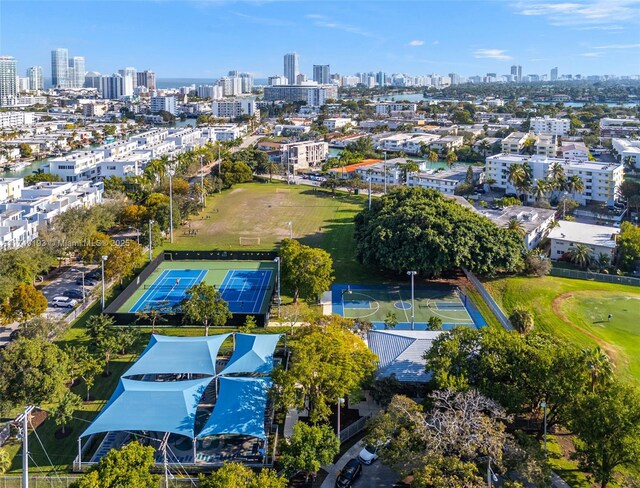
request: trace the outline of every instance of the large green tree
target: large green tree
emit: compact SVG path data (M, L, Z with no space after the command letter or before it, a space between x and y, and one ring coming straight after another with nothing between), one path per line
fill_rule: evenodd
M411 488L455 488L459 487L472 488L482 488L486 486L486 482L479 474L477 466L471 462L461 460L454 456L448 456L436 455L425 458L424 465L414 471L411 484Z
M334 458L340 450L340 441L329 425L308 425L301 421L295 424L291 438L286 441L281 454L280 460L286 473L292 475L299 471L305 472L307 478L316 474L322 465L332 464Z
M331 406L336 405L339 399L359 391L365 380L369 379L376 369L377 356L368 349L362 340L350 331L347 322L352 327L352 322L337 317L325 324L299 327L294 334L294 340L291 345L291 357L288 369L278 368L272 373L275 385L274 391L279 400L286 406L304 408L307 401L311 421L316 422L327 419L331 411Z
M629 222L623 222L620 229L620 235L618 239L618 249L621 268L632 272L635 268L640 257L640 228Z
M70 378L68 358L67 354L56 345L45 339L30 339L21 338L8 344L0 356L0 398L4 406L22 406L30 404L39 404L56 402L62 395L66 389L66 385Z
M6 323L10 323L16 321L22 323L45 312L48 304L46 297L38 290L33 285L21 283L14 288L11 294L0 306L0 312L2 320Z
M282 285L293 293L295 303L301 297L308 300L317 300L319 295L324 291L328 290L333 281L333 262L330 255L324 250L304 245L293 239L285 239L280 249Z
M509 230L500 228L487 219L435 191L418 188L401 188L373 201L372 210L364 210L356 216L355 240L358 259L366 265L379 267L398 272L403 272L409 269L430 276L437 276L443 272L464 266L479 274L488 275L501 271L516 271L522 268L523 244L519 236Z
M200 475L198 486L201 488L236 488L240 487L247 488L286 488L288 483L286 478L277 474L274 470L263 468L258 474L250 468L240 463L234 462L227 462L219 469L208 476Z
M601 488L606 488L613 480L614 474L620 467L628 467L640 472L640 393L634 387L615 382L600 390L579 398L575 405L570 426L579 438L575 448L582 467L591 473Z
M133 442L118 450L112 449L78 481L71 486L75 488L154 488L159 487L160 476L151 474L150 470L155 466L154 456L155 450L151 445L144 447L137 442Z
M185 296L180 305L180 310L184 315L184 320L198 323L202 323L205 329L205 335L208 336L209 326L223 326L232 315L229 310L227 302L224 301L219 291L213 286L202 282L186 290Z

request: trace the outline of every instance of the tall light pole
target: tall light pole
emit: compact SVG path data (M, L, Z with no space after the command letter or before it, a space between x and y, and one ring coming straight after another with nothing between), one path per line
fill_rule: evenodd
M543 436L544 442L544 446L545 456L547 453L547 405L544 401L540 403L540 405L543 409L543 416L544 432Z
M102 290L102 294L101 303L102 311L104 311L105 305L105 280L104 265L105 261L109 258L105 255L101 255L101 268Z
M200 155L200 169L201 191L201 203L203 207L203 209L206 205L206 199L204 185L204 180L203 161L203 157L204 156Z
M293 238L292 221L289 221L288 224L290 232L290 239L294 239Z
M487 471L487 476L486 480L487 482L487 486L490 488L493 486L492 481L497 483L498 479L498 478L494 471L492 470L491 466L491 462L492 458L489 456L488 460Z
M154 220L150 219L149 222L148 244L149 250L149 258L150 262L153 258L152 249L152 225L155 223Z
M170 207L170 243L173 243L173 211L172 188L172 179L174 172L173 163L171 163L171 166L168 171L169 177L169 185Z
M372 194L372 171L370 170L368 171L369 181L368 201L368 209L371 210Z
M387 154L385 150L384 155L384 193L386 196L387 190L387 163L386 165L387 159Z
M345 400L344 398L340 398L338 399L337 412L337 436L339 441L340 441L341 426L341 420L340 413L342 404L344 404Z
M276 257L274 260L277 264L277 285L278 305L278 316L280 316L281 301L280 286L280 257Z
M221 193L222 182L221 179L221 155L220 151L221 145L220 141L217 141L218 147L218 172L219 184L218 182L219 193Z
M414 278L417 274L417 272L415 271L408 271L407 273L411 278L411 330L414 330L415 322L415 317L414 296Z

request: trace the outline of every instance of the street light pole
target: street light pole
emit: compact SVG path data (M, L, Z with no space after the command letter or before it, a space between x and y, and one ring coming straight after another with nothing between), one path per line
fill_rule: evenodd
M150 262L153 258L152 249L152 225L154 221L150 219L149 222L149 229L148 240L149 254L149 258Z
M280 257L276 257L274 260L277 264L277 285L278 305L278 316L280 316L281 301L280 286Z
M416 271L408 271L407 273L411 278L411 330L414 330L415 322L415 317L414 296L414 278L417 273Z
M101 257L101 268L102 290L102 296L101 303L102 311L104 311L105 305L105 283L104 264L105 262L108 258L108 256L104 255L102 256Z
M345 402L344 398L339 398L338 400L337 413L337 436L339 441L340 441L341 426L341 419L340 415L341 405Z
M368 209L371 210L372 192L372 174L370 169L369 171L369 185L368 204Z
M387 190L387 163L386 165L387 159L387 154L385 150L384 155L384 193L386 196Z
M173 211L172 188L172 179L174 171L172 166L168 171L169 177L169 185L170 207L170 243L173 243Z
M206 205L206 199L204 185L204 180L203 161L203 157L204 156L200 155L200 169L201 191L201 204L203 205L203 209Z
M545 456L547 453L547 406L546 402L541 402L540 405L543 409L543 422L544 426L543 427L544 431L543 436L544 442L544 446Z

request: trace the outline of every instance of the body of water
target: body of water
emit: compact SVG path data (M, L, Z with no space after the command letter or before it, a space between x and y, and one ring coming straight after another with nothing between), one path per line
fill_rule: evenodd
M399 94L388 96L384 96L374 97L373 99L377 101L398 101L405 100L418 103L422 101L455 102L459 102L459 100L453 99L436 98L432 97L425 98L422 93L412 93L410 94ZM621 106L627 108L634 107L640 105L640 102L627 102L623 103L615 102L607 102L603 103L596 103L599 105L605 105L611 107L617 107ZM564 102L564 105L568 107L582 107L588 103L586 102ZM535 101L534 105L543 105L557 102Z
M34 161L29 165L18 171L1 171L0 174L1 176L6 178L17 177L23 177L31 174L41 168L44 169L48 167L48 159L41 159L43 160Z
M218 78L158 78L156 82L157 88L162 89L178 88L180 87L194 85L211 85L215 83ZM266 85L269 80L257 78L254 81L254 85Z

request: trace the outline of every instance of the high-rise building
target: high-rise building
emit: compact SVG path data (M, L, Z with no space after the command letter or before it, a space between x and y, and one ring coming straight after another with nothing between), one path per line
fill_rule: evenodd
M385 86L386 84L386 74L383 72L381 71L376 74L376 82L378 86Z
M101 76L100 90L102 94L102 99L119 99L123 97L124 88L123 83L123 78L119 73L115 73L110 76Z
M167 112L171 113L172 115L176 115L176 98L173 96L153 96L150 100L150 110L152 113Z
M137 78L136 82L136 86L143 86L152 91L156 91L156 76L154 71L146 70L142 72L137 72L136 78Z
M274 76L270 76L268 79L268 85L271 86L276 86L285 85L289 82L288 81L285 76L280 75L276 75Z
M297 53L289 53L284 56L284 70L283 75L288 79L288 84L292 85L296 84L297 76L299 73L299 58Z
M86 72L84 80L84 88L95 88L101 91L101 81L102 75L98 72Z
M11 56L0 56L0 106L5 106L13 104L17 95L17 61Z
M29 80L29 90L32 91L44 90L43 70L41 66L32 66L26 70L26 75Z
M65 48L58 48L51 51L51 62L52 84L55 88L67 88L69 83L68 76L69 67L68 54L68 50Z
M559 68L555 67L551 69L550 76L550 81L556 81L558 78L558 69Z
M518 65L512 65L511 68L511 76L513 77L513 81L518 82L522 81L522 66Z
M85 58L80 56L75 56L70 59L69 60L67 76L67 88L82 88L84 84L84 77L86 72L85 67Z
M229 70L228 72L228 76L231 77L235 77L239 76L239 74L238 70Z
M129 97L134 95L133 91L137 84L137 70L132 67L128 67L123 69L119 70L119 74L123 77L123 96Z
M313 65L313 81L314 81L320 84L330 84L330 65Z
M242 92L243 93L252 93L253 87L253 75L250 73L240 73L239 76L241 78Z
M452 85L456 85L461 83L461 79L459 74L453 73L449 73L448 75L450 79L450 84Z

